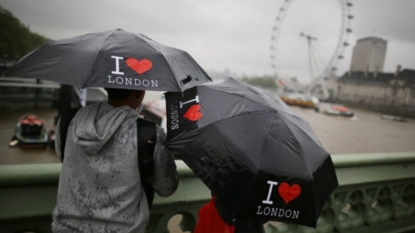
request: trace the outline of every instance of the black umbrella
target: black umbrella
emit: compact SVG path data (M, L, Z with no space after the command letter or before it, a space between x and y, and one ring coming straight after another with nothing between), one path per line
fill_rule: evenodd
M183 160L207 186L221 198L236 219L246 218L279 221L314 227L326 200L338 185L336 174L330 155L325 150L314 133L308 122L299 117L274 94L248 85L231 78L204 84L187 90L183 93L165 93L166 99L168 125L167 134L168 146L174 154Z
M202 83L212 81L206 73L187 52L160 44L141 34L132 33L118 29L104 32L93 33L67 39L52 41L41 46L24 57L8 71L6 75L34 78L49 80L82 88L89 87L102 87L159 91L182 91Z

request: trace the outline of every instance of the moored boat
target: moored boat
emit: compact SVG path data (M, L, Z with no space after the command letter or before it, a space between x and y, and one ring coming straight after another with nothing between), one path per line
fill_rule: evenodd
M346 106L338 104L321 103L315 107L315 111L324 113L324 114L336 116L352 117L354 116L354 112L350 111Z
M293 93L295 94L284 95L280 96L280 99L288 105L292 105L301 107L306 108L315 108L315 107L318 103L319 102L317 98L309 97L305 95L297 93Z
M14 134L11 143L10 141L10 146L18 145L27 148L44 148L48 146L49 140L49 136L47 131L44 126L44 122L36 117L35 115L31 114L27 114L20 118L16 125Z
M398 116L388 115L382 115L381 118L385 120L394 121L401 122L405 122L408 121L404 118Z

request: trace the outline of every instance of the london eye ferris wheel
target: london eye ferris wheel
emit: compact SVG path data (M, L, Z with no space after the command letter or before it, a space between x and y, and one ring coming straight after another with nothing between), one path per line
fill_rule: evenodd
M272 31L271 42L271 57L273 72L280 85L296 81L304 83L310 88L319 83L324 85L323 80L334 75L338 69L339 62L344 59L344 51L349 45L348 38L352 30L350 23L353 18L351 11L352 3L347 0L284 0L277 14Z

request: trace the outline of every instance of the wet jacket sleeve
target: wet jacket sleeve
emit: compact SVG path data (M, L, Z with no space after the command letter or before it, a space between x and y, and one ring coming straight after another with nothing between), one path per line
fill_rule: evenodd
M155 147L154 156L154 175L151 182L154 189L157 194L162 197L166 197L172 195L175 191L178 185L178 179L179 179L177 170L173 155L166 147L166 135L163 129L157 126L157 143Z

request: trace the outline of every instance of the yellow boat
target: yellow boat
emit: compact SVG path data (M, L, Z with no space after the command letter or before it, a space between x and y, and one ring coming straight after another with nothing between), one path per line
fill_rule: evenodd
M306 96L298 94L291 94L293 95L281 96L280 95L281 100L287 104L287 105L300 106L298 107L309 108L315 108L315 107L317 103L310 98L307 98Z

